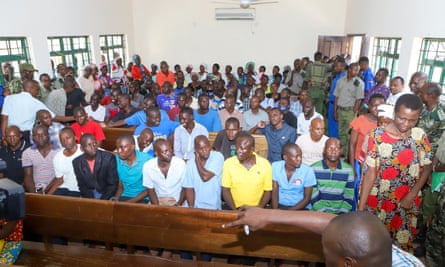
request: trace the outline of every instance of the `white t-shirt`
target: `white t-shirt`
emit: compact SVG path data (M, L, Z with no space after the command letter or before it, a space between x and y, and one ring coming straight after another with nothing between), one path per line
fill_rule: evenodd
M63 154L63 149L57 152L57 153L54 157L53 162L55 173L55 177L58 178L63 177L63 183L58 188L65 188L71 191L79 192L77 181L74 171L73 167L72 162L75 158L83 154L80 148L80 145L76 145L78 146L76 152L72 155L68 157Z
M400 96L404 95L405 94L409 94L412 92L408 91L410 90L404 89L402 91L396 94L392 94L392 93L390 94L386 101L386 104L389 104L395 106L395 104Z
M301 148L302 152L302 162L310 166L310 165L323 159L323 152L325 145L326 141L329 139L327 136L323 135L321 139L317 142L313 141L311 138L310 133L309 133L301 135L297 139L296 144Z
M98 107L96 111L93 111L91 105L89 105L85 107L85 111L89 117L91 117L95 120L100 122L104 122L106 112L106 108L104 106L100 105Z
M314 114L313 115L310 119L306 119L303 112L300 113L297 119L297 133L298 135L302 135L308 133L309 133L309 128L312 120L316 118L319 118L323 120L323 116L314 110Z

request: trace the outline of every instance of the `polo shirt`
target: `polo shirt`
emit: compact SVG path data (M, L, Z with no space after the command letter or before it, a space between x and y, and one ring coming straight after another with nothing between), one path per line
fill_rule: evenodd
M34 125L36 118L36 112L42 109L50 111L51 117L55 116L53 112L48 109L42 102L35 98L28 92L21 92L21 93L10 95L5 98L4 103L1 114L8 116L8 125L14 125L20 128L21 131L31 131Z
M222 128L221 122L217 111L210 109L209 110L206 114L200 114L197 109L194 112L194 117L195 121L203 125L210 132L217 132L221 130Z
M312 187L316 185L315 175L313 169L309 166L303 163L295 171L289 180L288 180L285 168L285 161L283 160L272 163L272 179L278 183L278 187L279 191L278 196L278 201L280 205L289 206L294 206L298 203L304 199L304 190L308 187ZM306 208L311 209L311 204L309 203Z
M75 175L73 166L72 161L79 156L83 154L81 150L80 145L76 145L78 146L76 152L72 155L68 157L63 154L63 149L59 150L54 157L53 161L55 176L57 178L63 178L63 183L58 188L65 188L71 191L79 192L76 175Z
M163 84L167 81L171 83L173 85L175 84L175 80L174 75L172 71L168 71L168 74L166 75L161 71L159 71L156 75L156 82L162 89Z
M200 135L209 136L207 129L199 123L195 122L195 125L191 133L186 130L183 125L179 125L174 131L174 155L185 160L189 160L195 158L194 142L195 138Z
M253 153L256 158L256 164L248 170L241 164L236 156L231 157L224 162L222 178L222 187L229 188L236 208L237 208L243 205L258 206L265 191L272 191L272 171L271 164L265 159L259 156L255 153Z
M170 167L166 177L163 175L158 166L158 158L154 158L146 162L143 167L143 186L144 186L150 189L154 189L156 193L158 198L163 197L171 197L178 201L182 190L182 185L185 175L185 162L181 159L177 157L173 156L170 163Z
M287 143L295 143L296 139L296 133L295 129L291 127L284 122L283 121L283 125L280 129L276 130L274 128L270 123L265 128L264 133L266 137L267 143L270 144L268 148L268 157L267 157L270 162L274 162L282 159L282 150L283 146Z
M205 182L202 180L200 175L196 166L195 158L193 158L187 162L186 167L186 171L185 178L183 184L184 188L194 188L195 197L194 208L210 209L215 210L221 210L221 180L222 170L224 159L221 153L216 151L211 151L209 157L206 162L204 166L205 169L215 174L211 179Z
M119 179L123 186L123 191L121 196L126 197L133 198L137 196L146 189L142 184L143 175L142 173L143 167L146 162L153 158L149 154L136 150L136 159L130 167L126 161L121 159L118 155L116 155L117 167L117 171Z
M135 130L134 135L139 136L142 131L146 128L150 128L153 132L154 136L154 140L161 139L159 138L167 139L174 131L179 124L178 122L175 122L168 120L164 121L160 121L162 122L157 126L147 126L144 122L144 124L138 126Z
M32 167L33 169L33 178L36 188L45 188L55 177L55 173L54 169L53 160L56 154L60 149L54 145L52 149L44 158L35 145L33 145L25 150L22 155L22 164L23 168L27 168Z
M19 184L22 184L24 180L24 172L22 164L22 155L24 150L31 146L24 139L19 148L15 151L9 150L8 146L4 146L0 147L0 159L5 161L7 168L2 171L4 177L8 178Z
M99 142L105 140L105 136L101 127L99 124L93 121L87 121L86 125L81 125L77 122L73 123L71 127L75 133L77 141L77 143L80 143L80 139L82 135L88 133L94 135L97 141Z
M312 199L312 210L336 214L340 214L349 212L352 210L354 195L354 173L352 167L347 163L339 161L337 168L335 170L331 170L326 163L324 159L310 166L314 169L317 185L313 190Z

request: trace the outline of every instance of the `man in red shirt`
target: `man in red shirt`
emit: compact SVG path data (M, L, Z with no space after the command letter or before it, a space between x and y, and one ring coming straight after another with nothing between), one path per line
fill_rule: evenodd
M79 143L80 139L83 134L89 133L95 136L96 139L100 148L101 141L105 140L105 136L101 127L99 124L93 121L88 120L88 117L83 107L78 107L74 109L74 119L77 121L71 125L71 127L74 131L76 136L77 143Z
M174 73L169 70L169 66L166 61L162 61L160 64L160 67L161 71L156 74L156 82L162 89L164 82L169 81L173 86L175 82Z

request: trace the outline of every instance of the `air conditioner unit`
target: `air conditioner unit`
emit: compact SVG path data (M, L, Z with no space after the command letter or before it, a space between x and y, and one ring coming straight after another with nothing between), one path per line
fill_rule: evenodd
M215 11L215 19L218 20L254 20L255 18L255 9L251 8L246 9L242 8L216 8Z

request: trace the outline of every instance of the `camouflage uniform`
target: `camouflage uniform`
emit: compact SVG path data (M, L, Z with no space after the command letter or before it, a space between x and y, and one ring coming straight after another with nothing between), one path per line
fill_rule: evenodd
M316 61L308 65L306 71L305 80L310 81L308 93L308 96L312 98L317 112L321 114L326 117L325 101L327 98L326 90L327 80L328 74L330 70L330 65L321 63L321 62Z
M8 85L8 90L9 88L10 95L21 93L23 90L23 84L21 78L15 78L9 82Z
M443 183L441 187L441 191L437 203L437 207L436 211L433 215L432 220L427 232L425 247L426 247L426 258L428 263L430 267L441 267L445 266L445 183Z

